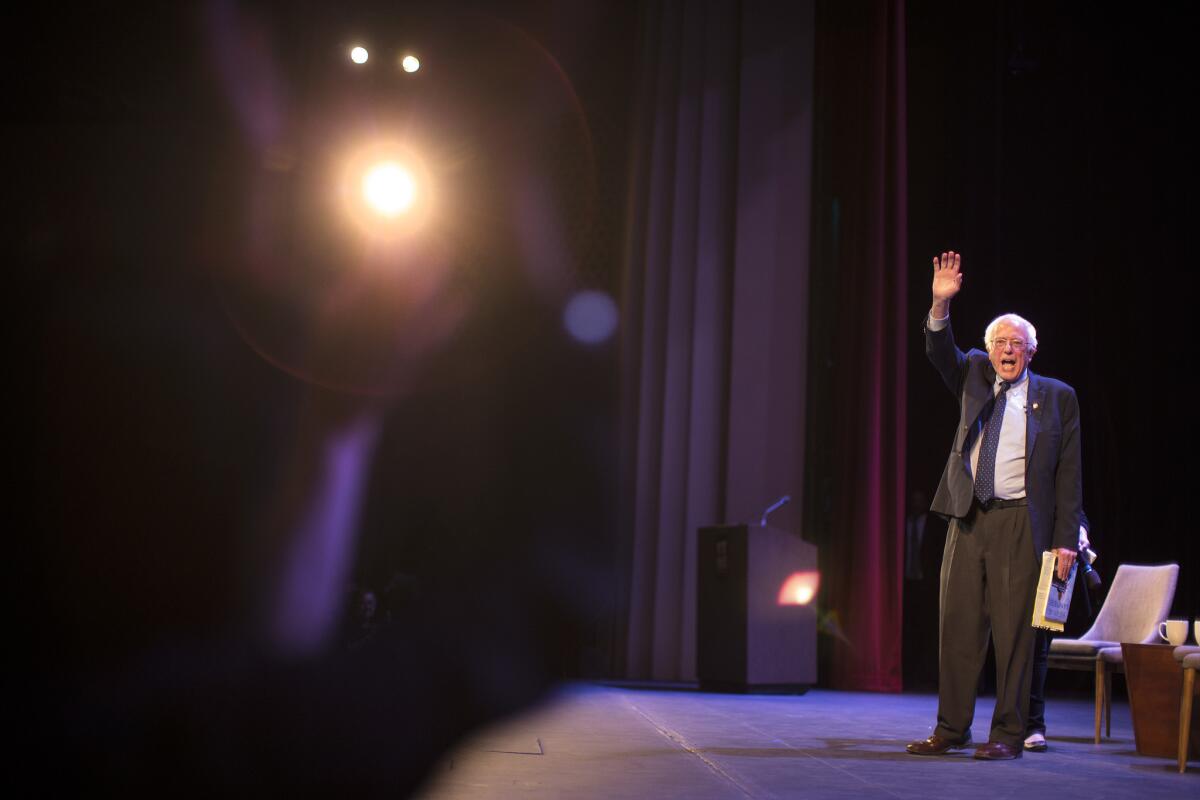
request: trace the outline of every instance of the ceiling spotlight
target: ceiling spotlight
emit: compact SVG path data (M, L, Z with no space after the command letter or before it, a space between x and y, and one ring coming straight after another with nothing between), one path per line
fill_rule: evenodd
M410 54L411 55L405 55L401 60L401 66L404 71L410 73L414 73L420 69L420 62L418 58Z
M369 55L367 50L361 46L355 46L350 52L350 59L357 64L364 64L368 59Z

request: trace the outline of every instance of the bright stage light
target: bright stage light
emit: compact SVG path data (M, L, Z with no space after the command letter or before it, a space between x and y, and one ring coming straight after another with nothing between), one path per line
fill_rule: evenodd
M819 573L815 571L793 572L784 582L780 588L777 600L777 605L798 605L803 606L809 604L815 596L819 587L820 579Z
M402 166L394 162L384 162L371 167L364 176L362 182L362 194L368 205L378 213L386 217L395 217L406 212L411 208L416 197L416 185L410 172Z
M350 52L350 59L357 64L364 64L368 59L369 55L367 50L361 46L355 46Z
M406 239L425 227L437 210L437 184L414 142L378 141L347 142L341 153L332 162L335 192L330 199L335 199L347 222L374 241Z
M420 69L420 63L419 59L412 55L405 55L401 60L401 66L404 71L410 73L414 73Z

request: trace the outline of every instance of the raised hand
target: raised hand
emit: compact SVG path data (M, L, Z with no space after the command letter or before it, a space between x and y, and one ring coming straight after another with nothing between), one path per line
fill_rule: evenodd
M961 255L953 251L943 252L940 258L934 256L933 261L934 273L932 285L932 296L931 317L935 319L945 319L949 314L949 308L950 300L961 290L962 276L960 271Z
M940 259L934 256L933 261L934 273L932 287L933 301L948 301L958 293L962 284L962 275L960 271L961 259L961 254L951 251L942 253Z

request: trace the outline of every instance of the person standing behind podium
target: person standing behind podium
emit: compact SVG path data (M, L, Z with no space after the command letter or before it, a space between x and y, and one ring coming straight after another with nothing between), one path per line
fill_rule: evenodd
M1029 711L1026 723L1027 735L1024 744L1024 750L1034 752L1043 752L1047 750L1045 715L1045 686L1048 670L1048 658L1051 639L1051 631L1039 627L1035 632L1032 684L1030 690ZM1089 535L1090 525L1086 513L1081 511L1081 522L1079 528L1077 552L1082 552L1091 546ZM1081 591L1084 601L1089 600L1081 566L1076 578L1083 586Z
M1075 558L1081 507L1081 476L1078 402L1074 390L1063 382L1033 374L1028 367L1038 348L1035 326L1015 314L1003 314L988 325L984 338L987 351L962 352L955 344L949 318L950 302L962 287L961 255L951 251L933 259L932 306L925 325L927 355L959 403L960 415L952 446L931 510L950 521L940 574L939 654L939 699L937 725L931 737L908 744L908 753L931 756L963 749L970 743L978 679L986 656L989 627L996 656L996 701L987 743L977 746L973 757L984 760L1011 760L1022 755L1031 682L1034 635L1031 619L1042 550L1056 549L1058 574L1065 579Z

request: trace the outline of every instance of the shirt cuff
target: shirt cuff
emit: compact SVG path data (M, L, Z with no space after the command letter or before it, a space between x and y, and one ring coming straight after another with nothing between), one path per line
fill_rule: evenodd
M949 320L949 315L943 318L934 318L930 312L927 321L927 326L930 331L939 331L944 329L948 326Z

